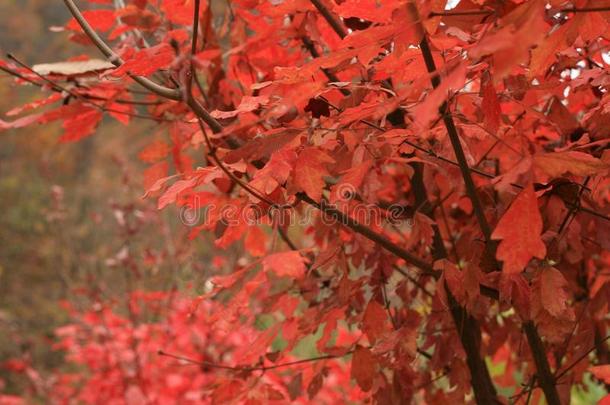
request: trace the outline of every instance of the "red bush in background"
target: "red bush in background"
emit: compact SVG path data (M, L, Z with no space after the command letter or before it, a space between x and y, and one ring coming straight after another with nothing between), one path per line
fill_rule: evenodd
M244 368L239 361L243 356L264 353L265 347L257 347L256 331L245 328L237 329L216 315L223 310L221 306L210 302L202 302L195 308L191 299L172 297L168 293L134 292L130 298L130 313L125 315L118 314L111 304L97 302L92 310L84 311L71 310L74 322L57 330L58 342L54 349L65 351L70 372L57 372L48 382L47 393L51 402L59 404L79 403L94 404L167 404L228 403L232 402L254 404L294 401L306 404L308 395L318 403L342 403L363 399L363 393L349 381L349 365L343 361L327 360L318 362L315 367L305 363L265 370L271 363L262 356L252 364L259 364L251 369ZM171 356L180 355L183 361Z

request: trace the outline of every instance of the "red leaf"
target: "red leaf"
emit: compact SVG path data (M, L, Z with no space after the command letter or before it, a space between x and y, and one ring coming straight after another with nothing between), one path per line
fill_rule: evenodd
M392 12L399 6L399 2L396 0L385 0L383 3L376 0L347 0L334 7L341 17L357 17L365 20L382 23L386 23L390 21L392 16Z
M186 25L190 25L192 23L193 13L193 7L195 2L192 0L162 0L161 8L165 13L168 19L173 23Z
M166 43L162 43L158 45L138 51L122 65L113 71L111 72L112 76L121 76L129 73L135 75L144 76L148 76L160 69L168 67L174 59L174 52L172 47Z
M542 229L542 219L538 208L537 199L531 183L520 193L499 221L493 233L492 238L501 240L496 255L497 259L504 262L503 272L511 274L521 272L529 262L532 257L545 258L546 248L540 236Z
M111 29L114 25L116 21L115 18L115 14L113 10L88 10L81 12L87 21L96 31L100 31L105 32ZM82 31L78 22L73 18L67 23L66 28L75 31Z
M331 188L331 194L330 201L334 202L337 200L346 200L354 198L354 195L362 184L366 176L370 171L373 162L369 160L364 162L345 171L342 176L340 182L335 185Z
M560 317L568 307L568 295L565 290L568 284L560 271L551 267L543 269L540 275L540 297L542 306L554 317Z
M161 179L166 177L168 172L169 167L168 163L163 161L155 164L146 169L145 170L143 176L144 189L147 190L151 189L156 182Z
M590 367L589 370L595 377L601 380L606 384L610 384L610 365L606 364L607 365L602 365Z
M387 315L386 309L374 299L369 302L365 311L362 323L362 330L367 336L372 345L374 344L378 338L382 335L386 327Z
M263 267L266 272L271 271L280 276L286 276L295 278L299 278L305 276L306 269L303 258L298 251L288 251L286 252L276 253L268 256L263 259Z
M356 381L362 390L366 392L371 390L373 385L374 379L377 374L377 361L369 349L358 345L353 353L351 367L351 375Z
M329 155L316 148L311 147L303 150L299 155L296 162L294 173L294 179L293 183L299 191L304 191L308 196L317 201L320 201L323 189L325 185L324 177L329 175L326 165L335 161Z
M260 158L265 157L280 149L295 138L298 133L291 131L287 132L283 129L281 132L269 134L263 137L258 137L250 141L243 146L228 153L225 157L224 161L229 164L237 162L241 159L247 160L253 157Z
M216 118L221 119L233 118L241 113L250 112L255 110L268 103L268 97L262 96L253 97L249 96L244 96L236 110L228 111L222 111L216 110L211 113L212 116Z
M195 187L198 181L198 178L194 177L189 179L177 181L168 188L163 195L159 198L158 203L158 209L160 210L170 204L175 202L178 195L179 194L184 191Z
M488 73L483 76L481 85L482 105L482 109L485 127L491 132L495 134L498 130L500 125L500 120L501 110L497 95L490 75Z
M439 108L449 95L451 91L456 91L461 89L464 85L466 79L467 67L466 63L461 63L451 71L447 76L443 77L440 85L429 93L423 102L419 104L414 108L412 113L416 123L419 127L426 128L439 114Z
M149 144L139 153L138 157L143 161L149 163L153 163L166 157L171 151L171 147L165 142L160 140L156 140Z
M253 256L258 257L266 255L266 236L264 232L257 226L250 226L247 235L245 239L245 247L248 252Z
M64 133L59 140L62 142L75 142L93 134L103 116L103 114L99 110L92 108L84 108L82 112L76 115L66 119L63 123Z
M588 176L603 173L609 169L610 165L586 153L574 151L561 152L538 154L534 156L534 164L552 177L558 177L566 173L570 173L579 176Z
M278 322L261 333L254 341L247 345L244 345L242 353L236 355L236 357L240 363L249 364L266 354L268 348L276 337L282 325L282 322Z

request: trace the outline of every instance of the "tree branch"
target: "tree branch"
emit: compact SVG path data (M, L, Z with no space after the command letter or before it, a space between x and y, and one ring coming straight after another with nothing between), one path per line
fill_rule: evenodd
M468 163L453 119L449 113L448 103L445 101L441 106L439 110L446 128L463 178L467 193L473 205L474 212L482 232L487 243L491 242L491 229L485 216L482 204L478 196ZM428 41L424 33L420 46L426 67L431 76L432 87L436 89L441 83Z
M330 205L326 205L323 200L321 204L312 199L304 193L297 193L298 197L303 201L329 215L336 219L344 225L367 238L398 257L419 268L430 275L435 273L433 265L412 254L405 249L395 244L382 235L361 224L352 218Z
M155 121L165 121L165 119L157 117L114 109L98 103L94 102L94 100L101 101L110 101L118 103L118 100L112 100L105 98L84 95L67 88L37 72L25 63L20 60L12 54L8 52L7 58L27 70L47 84L52 91L60 93L64 93L74 98L103 112L114 113L114 114L123 115L135 118L145 119ZM4 67L0 67L0 69L21 79L43 88L43 84L39 83L20 74L20 73ZM122 100L124 104L137 104L137 102L129 102L129 100Z
M478 404L499 404L496 391L486 363L480 352L481 330L478 321L459 304L445 281L443 287L448 299L449 309L466 355L466 360L470 373L472 388ZM421 164L416 163L414 167L414 174L412 178L412 185L417 205L423 207L422 212L434 221L433 207L429 204L429 200L423 179L423 168ZM434 232L433 239L433 255L435 260L440 260L449 256L445 247L439 228L435 223L433 227Z
M324 0L310 0L311 2L322 15L331 27L337 34L341 39L345 38L348 34L348 32L340 18L331 11L325 3Z
M523 324L530 347L537 371L536 377L549 405L562 405L556 387L556 381L552 374L544 348L544 347L533 321L528 321Z
M497 12L495 10L473 9L471 10L448 10L440 12L434 12L434 11L429 14L430 17L436 17L441 16L443 17L460 16L487 15L495 14ZM551 11L566 13L582 13L601 12L610 11L610 7L584 7L582 8L571 7L567 8L563 8Z
M237 372L260 371L264 371L286 367L303 364L316 361L340 358L347 356L353 353L353 349L342 355L327 355L298 360L289 362L280 363L268 366L230 366L204 361L199 361L182 356L169 353L162 350L158 350L157 355L168 357L203 367L223 369Z
M123 62L120 58L105 42L97 33L86 20L73 0L63 0L66 6L85 33L105 56L117 67L123 64ZM163 97L174 100L181 100L181 94L179 89L174 89L163 86L156 83L147 78L129 74L132 79L147 89L156 94Z
M499 403L495 389L486 364L480 353L480 327L476 319L469 315L457 302L445 282L444 287L449 300L450 312L454 322L459 329L459 334L462 345L467 355L467 363L470 371L472 387L478 404L490 404ZM339 36L343 38L346 31L342 23L340 28L335 26L341 21L318 1L311 0ZM438 228L436 226L434 235L435 259L439 259L448 256ZM425 188L422 183L417 185L421 188L416 196L420 200L418 205L424 204L427 199L425 192ZM440 79L436 78L438 82L435 87L440 83ZM400 257L400 252L393 252ZM426 214L431 217L431 211ZM474 189L474 184L470 178L470 180ZM488 236L492 233L489 231L486 236ZM454 124L452 129L456 130Z
M484 214L483 207L477 193L476 188L459 137L454 121L450 114L447 101L445 101L440 108L444 123L460 168L468 196L471 200L476 217L486 242L487 249L491 249L491 229ZM534 356L541 388L544 392L549 405L560 405L559 397L542 342L533 321L525 324L528 342ZM420 44L420 48L428 71L431 75L432 87L437 88L441 83L427 38L422 28L423 37ZM500 269L499 263L494 259L496 269Z

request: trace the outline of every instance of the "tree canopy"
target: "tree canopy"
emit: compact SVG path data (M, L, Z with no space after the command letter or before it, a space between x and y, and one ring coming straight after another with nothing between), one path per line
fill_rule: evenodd
M85 309L67 305L74 322L58 329L56 349L64 351L74 370L57 370L40 391L59 403L381 403L568 403L581 395L610 403L604 384L610 383L608 306L610 295L610 162L609 29L610 3L598 1L529 0L525 1L323 0L246 0L209 2L197 0L121 1L83 1L63 0L72 19L54 30L66 33L74 44L74 57L58 61L26 61L11 53L0 66L18 85L40 87L40 98L9 111L0 123L0 131L60 122L59 143L74 143L92 136L106 116L124 125L125 136L146 142L137 157L145 165L141 195L162 211L173 206L188 232L188 244L203 243L212 234L214 249L231 251L203 264L206 276L189 289L137 290L109 300L92 286L86 290L95 305ZM150 257L131 255L129 242L113 260L133 276ZM133 121L155 122L149 134L134 130ZM19 373L34 369L15 359L7 366ZM79 56L81 45L99 51L99 57ZM122 222L128 239L132 225Z

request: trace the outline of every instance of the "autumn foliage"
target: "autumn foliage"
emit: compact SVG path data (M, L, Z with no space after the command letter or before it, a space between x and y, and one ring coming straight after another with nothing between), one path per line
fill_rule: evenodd
M107 115L129 127L131 120L153 120L158 124L154 133L132 135L148 139L138 158L144 164L142 194L161 210L176 206L194 244L210 233L216 250L240 248L239 257L211 269L197 299L191 291L133 292L122 313L113 302L95 296L93 309L71 311L74 323L58 329L55 349L65 352L71 371L61 370L45 380L50 402L119 404L272 403L530 403L567 404L576 390L587 391L610 383L608 309L610 293L610 177L609 129L610 3L598 1L529 0L525 1L299 0L210 2L195 0L89 1L92 7L63 0L72 16L63 29L75 43L73 60L31 66L11 54L0 66L17 84L40 87L40 99L10 111L0 125L5 130L59 121L63 129L59 142L75 142L92 135ZM99 60L79 55L79 45L99 50Z

